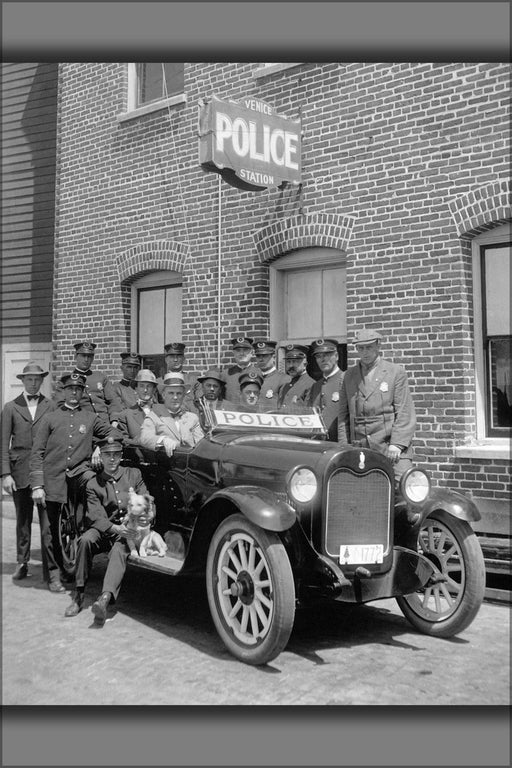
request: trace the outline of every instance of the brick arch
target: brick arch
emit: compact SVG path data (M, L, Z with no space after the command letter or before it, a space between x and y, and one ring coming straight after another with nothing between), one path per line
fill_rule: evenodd
M459 237L472 238L483 232L511 221L512 213L510 202L511 187L510 180L503 180L494 182L482 187L473 190L459 197L453 199L448 203Z
M254 234L256 248L261 264L268 264L286 253L297 249L315 246L335 248L343 251L347 250L355 219L349 215L321 214L317 213L276 220L261 229Z
M138 245L119 255L116 260L120 282L131 282L145 273L162 270L171 270L183 273L188 256L189 249L186 244L176 241L155 241L155 242Z

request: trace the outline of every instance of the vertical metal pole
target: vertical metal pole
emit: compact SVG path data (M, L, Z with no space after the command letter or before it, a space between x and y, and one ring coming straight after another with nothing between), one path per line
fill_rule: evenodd
M220 360L221 354L220 350L221 344L221 290L222 268L221 243L222 243L221 227L222 223L222 208L221 185L222 179L219 173L218 175L218 294L217 298L218 306L218 317L217 340L217 366L220 370Z

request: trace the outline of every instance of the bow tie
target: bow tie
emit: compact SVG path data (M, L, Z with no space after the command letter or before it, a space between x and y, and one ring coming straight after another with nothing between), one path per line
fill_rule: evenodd
M29 402L32 401L38 401L39 399L39 395L26 395L27 399Z

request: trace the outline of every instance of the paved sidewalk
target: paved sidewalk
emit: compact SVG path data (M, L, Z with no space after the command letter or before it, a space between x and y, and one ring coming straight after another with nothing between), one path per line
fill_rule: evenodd
M69 595L50 594L42 580L37 523L33 527L33 556L30 568L32 575L19 583L10 579L15 567L15 520L2 518L3 673L3 701L4 705L75 704L203 704L313 705L317 704L442 705L449 704L510 705L510 606L484 604L474 622L462 635L447 642L415 632L403 617L394 600L385 600L362 606L335 606L298 612L288 647L272 664L257 669L238 662L226 651L215 630L208 609L203 580L194 582L128 569L116 611L101 630L94 626L90 606L101 589L106 556L96 558L86 594L86 609L73 619L63 618Z

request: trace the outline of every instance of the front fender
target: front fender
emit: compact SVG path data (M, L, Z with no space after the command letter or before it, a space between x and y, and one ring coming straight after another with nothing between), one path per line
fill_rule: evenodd
M232 503L253 523L264 529L277 532L281 532L287 530L293 526L297 518L294 509L275 494L268 490L257 486L244 485L217 491L208 499L208 505L215 501L226 499Z
M432 512L436 510L443 510L451 515L469 523L481 520L481 515L475 503L468 497L456 491L440 488L433 488L430 493L427 500L421 505L415 505L415 510L420 512L422 521Z

